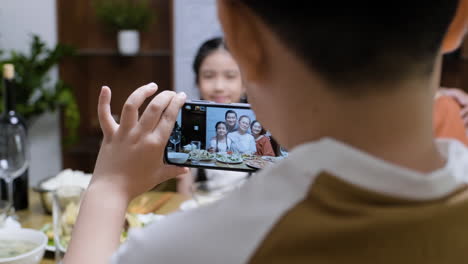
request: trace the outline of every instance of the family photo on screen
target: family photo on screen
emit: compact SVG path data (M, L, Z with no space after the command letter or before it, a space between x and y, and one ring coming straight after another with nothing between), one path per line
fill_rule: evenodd
M279 160L288 154L274 140L271 135L256 118L252 110L248 109L235 109L219 107L212 107L193 105L187 105L183 108L171 137L173 143L175 137L180 145L172 144L168 144L168 161L178 164L203 166L239 170L253 170L260 169Z

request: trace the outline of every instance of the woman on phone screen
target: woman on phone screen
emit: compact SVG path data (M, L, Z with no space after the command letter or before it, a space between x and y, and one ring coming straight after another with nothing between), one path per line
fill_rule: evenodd
M265 130L259 121L256 120L251 123L251 131L256 143L256 148L257 150L255 154L261 156L275 156L272 145L269 138L266 136L266 132Z
M234 132L228 134L228 136L235 144L235 148L233 148L233 151L238 152L242 154L253 154L257 152L255 140L253 136L248 132L251 122L251 118L246 115L244 115L239 118L239 123L238 130Z

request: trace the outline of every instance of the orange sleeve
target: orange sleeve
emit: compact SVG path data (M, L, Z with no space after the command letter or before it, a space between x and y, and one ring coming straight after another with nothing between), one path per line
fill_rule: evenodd
M440 138L447 138L456 139L468 146L468 139L466 134L466 130L460 113L461 109L455 100L450 97L446 96L439 96L435 101L433 117L434 119L434 129L435 137Z
M264 136L263 138L258 141L257 142L257 154L263 156L275 156L270 140L269 141L268 137Z

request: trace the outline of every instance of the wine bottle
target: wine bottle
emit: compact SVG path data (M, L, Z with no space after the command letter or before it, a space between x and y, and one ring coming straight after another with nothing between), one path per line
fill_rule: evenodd
M18 123L24 127L25 131L27 131L26 123L24 119L16 110L16 99L15 88L16 84L14 80L15 74L14 64L4 64L3 69L3 112L0 118L0 122L5 123L14 124ZM13 185L13 194L14 206L16 210L20 210L28 208L28 169L22 175L14 180ZM2 199L6 200L6 185L3 179L0 183Z

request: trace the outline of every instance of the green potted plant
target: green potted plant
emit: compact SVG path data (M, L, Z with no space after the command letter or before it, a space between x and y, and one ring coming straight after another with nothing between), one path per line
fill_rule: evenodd
M118 44L119 52L123 55L134 55L138 53L140 44L140 32L146 30L154 19L154 15L151 11L149 1L145 0L137 0L133 1L129 0L100 0L95 2L94 6L97 17L107 28L118 33Z
M75 142L77 139L77 131L80 121L80 116L77 104L71 88L60 79L52 83L49 77L49 71L60 62L63 58L74 55L75 51L72 47L60 44L56 45L53 49L48 48L44 42L37 36L33 35L29 53L21 53L16 51L12 51L9 56L0 58L0 69L3 69L3 64L8 63L14 64L16 73L15 77L15 81L17 85L16 96L17 110L25 119L29 127L39 116L48 111L54 111L62 107L64 114L65 125L67 129L69 136L64 139L66 144ZM0 99L3 100L2 95L3 89L0 89ZM3 104L0 104L0 112L2 112Z

